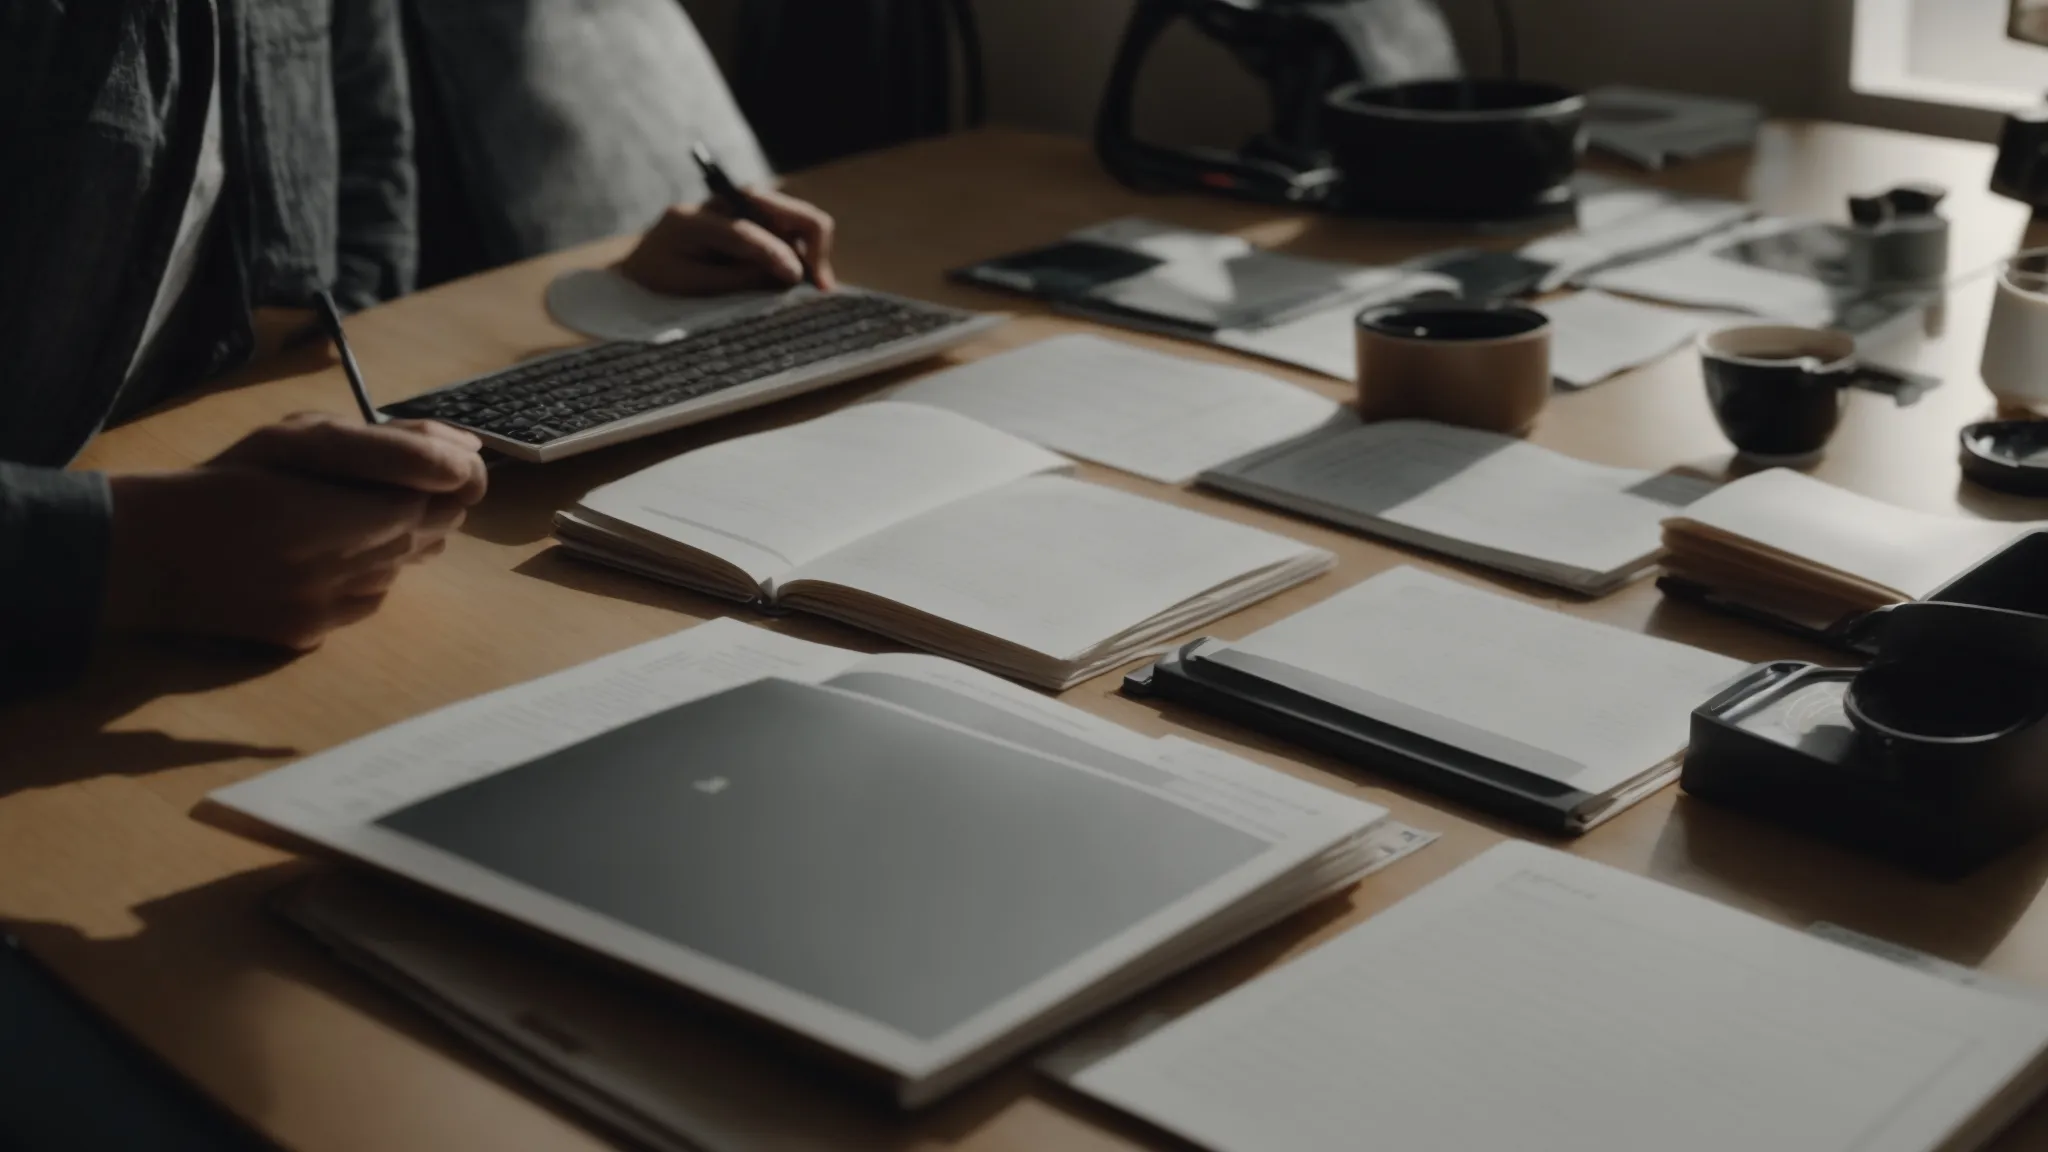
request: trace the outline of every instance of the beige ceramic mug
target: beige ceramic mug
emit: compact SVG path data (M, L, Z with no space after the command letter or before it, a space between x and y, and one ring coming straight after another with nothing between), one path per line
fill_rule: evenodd
M1528 431L1548 401L1551 391L1550 322L1540 311L1518 305L1426 298L1375 306L1358 313L1355 324L1359 415L1366 421L1417 418L1517 435Z
M2041 270L2042 260L2035 258L2014 262L2004 268L1999 279L1980 363L1982 379L2003 408L2036 412L2048 409L2048 273Z

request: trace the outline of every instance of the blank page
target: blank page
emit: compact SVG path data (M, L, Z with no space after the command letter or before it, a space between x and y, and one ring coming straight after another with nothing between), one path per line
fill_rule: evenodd
M895 394L898 399L952 410L1053 449L1168 483L1187 482L1204 469L1307 432L1331 420L1341 409L1328 399L1260 373L1146 350L1117 340L1077 333L1041 341L917 380Z
M1844 490L1796 471L1781 468L1764 471L1731 483L1688 507L1676 523L1689 521L1884 587L1912 599L1921 599L2021 534L2043 525L1971 519L1907 510Z
M857 541L794 572L789 584L813 581L852 588L1060 660L1072 659L1182 603L1242 576L1295 560L1327 554L1291 539L1158 501L1059 477L1037 477L952 504Z
M910 404L874 403L847 408L815 420L699 448L592 491L578 508L725 558L762 583L860 536L940 505L1032 474L1068 467L1064 458L955 413Z
M2048 1008L1957 985L1787 929L1637 876L1512 840L1297 961L1260 978L1078 1074L1076 1087L1220 1152L1301 1152L1372 1147L1424 1152L1512 1149L1525 1152L1924 1152L1937 1147L2048 1046Z
M1611 791L1680 752L1689 740L1690 712L1743 670L1744 663L1711 652L1566 615L1407 567L1394 568L1237 642L1234 649L1326 680L1322 692L1355 712L1599 795Z
M1368 531L1390 524L1427 534L1442 552L1470 556L1473 548L1595 574L1620 573L1642 568L1661 550L1661 521L1673 513L1673 505L1649 495L1653 473L1593 464L1505 436L1426 421L1398 420L1356 425L1220 470L1215 482L1230 489L1287 498L1320 508L1327 517Z
M1591 288L1539 306L1552 323L1551 367L1554 378L1571 387L1587 387L1618 373L1655 360L1689 343L1702 330L1741 319L1725 314L1675 309L1620 297Z

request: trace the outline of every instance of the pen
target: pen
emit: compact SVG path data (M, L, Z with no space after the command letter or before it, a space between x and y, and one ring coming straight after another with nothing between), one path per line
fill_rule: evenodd
M716 161L707 147L701 142L693 145L692 154L704 177L707 187L713 196L723 201L739 218L753 223L776 236L782 236L766 217L755 200L738 186ZM822 287L812 265L800 248L791 244L798 259L804 281L814 287Z
M378 411L371 400L351 348L347 340L338 308L330 294L323 289L316 293L315 301L321 323L338 352L349 384L365 422L374 425L386 423L390 418Z

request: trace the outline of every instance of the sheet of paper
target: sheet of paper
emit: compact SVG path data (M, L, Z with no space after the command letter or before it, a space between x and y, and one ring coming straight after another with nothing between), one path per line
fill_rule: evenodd
M1806 223L1782 218L1766 218L1728 229L1705 240L1656 257L1612 266L1575 279L1587 286L1682 306L1726 310L1799 325L1824 326L1832 324L1841 305L1836 292L1821 280L1772 267L1740 262L1717 255L1718 250L1738 244L1768 244L1772 237L1809 228Z
M881 402L852 406L817 419L696 449L592 491L577 505L582 511L725 558L760 582L770 582L797 565L880 528L943 504L1032 474L1066 468L1069 462L1032 444L952 412L911 404Z
M1702 331L1740 318L1727 313L1679 310L1622 298L1594 288L1537 306L1552 322L1551 370L1556 379L1574 388L1589 386L1621 372L1645 364L1690 343Z
M1781 468L1762 471L1729 484L1686 508L1683 518L1888 588L1914 599L1921 598L2025 532L2048 526L2048 522L2017 522L1970 519L1904 509L1859 495L1796 471Z
M1300 959L1263 976L1076 1075L1074 1086L1217 1152L1321 1152L1362 1146L1433 1152L1512 1148L1532 1152L1657 1149L1661 1152L1930 1152L2048 1045L2048 1010L1913 972L1630 874L1511 840Z
M1677 196L1659 189L1591 176L1579 178L1578 227L1534 241L1520 250L1522 255L1554 265L1539 286L1543 291L1554 290L1593 268L1642 256L1685 244L1735 224L1754 214L1754 210L1740 202Z
M1322 426L1340 413L1340 405L1306 390L1248 370L1154 352L1112 339L1078 334L1055 337L914 380L892 398L953 411L1056 450L1168 483L1183 483L1211 466Z
M962 500L875 533L803 566L789 580L793 591L808 580L853 588L1054 658L1073 659L1146 623L1152 617L1242 576L1320 552L1297 541L1166 503L1059 477L1037 477Z
M745 292L706 297L667 296L645 288L610 269L582 269L562 273L547 286L544 299L551 318L566 327L599 340L651 341L677 338L709 322L751 311L782 297L780 292Z
M1384 421L1313 437L1226 470L1258 490L1296 498L1369 532L1389 523L1438 538L1429 545L1456 553L1471 547L1593 573L1620 572L1640 565L1660 550L1662 520L1674 513L1648 472L1592 464L1508 437L1424 421Z
M1491 756L1597 795L1609 791L1678 753L1689 741L1690 712L1743 670L1745 664L1710 652L1572 617L1404 566L1390 570L1231 645L1240 652L1306 672L1345 690L1347 707L1459 747Z
M1213 341L1219 345L1306 369L1348 382L1356 379L1355 317L1362 309L1424 292L1458 292L1458 282L1443 274L1397 268L1361 268L1347 278L1351 294L1342 303L1262 328L1221 329L1213 334Z

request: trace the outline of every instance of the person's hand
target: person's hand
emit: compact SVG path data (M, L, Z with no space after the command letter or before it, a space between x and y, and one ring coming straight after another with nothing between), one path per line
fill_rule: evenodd
M451 428L414 423L376 427L302 415L254 433L205 465L186 471L113 477L113 538L105 617L108 629L209 635L256 640L301 650L313 647L330 631L376 612L403 566L435 555L485 489L485 475L474 437Z
M649 229L618 268L624 275L652 291L673 295L709 295L746 290L794 286L803 280L799 249L816 272L820 287L830 290L837 283L831 262L834 228L832 219L816 206L759 186L746 189L773 230L731 216L717 200L694 206L673 206Z
M298 413L249 434L209 462L207 467L242 466L298 473L313 478L349 484L406 489L452 500L463 508L475 504L487 489L488 472L479 453L483 442L473 434L432 420L396 420L375 426L323 413Z

